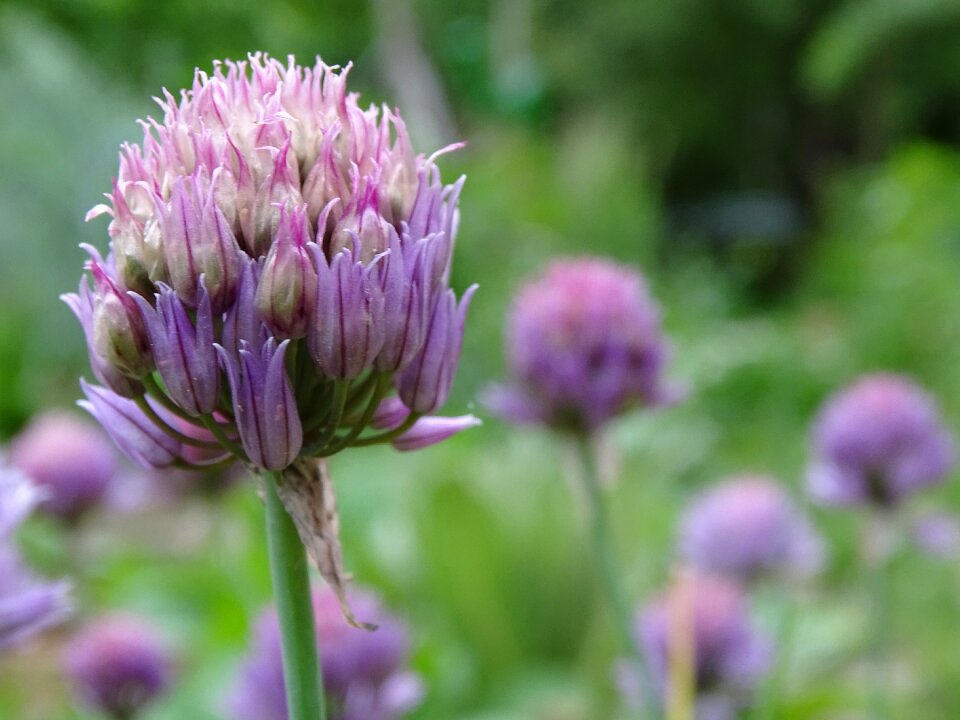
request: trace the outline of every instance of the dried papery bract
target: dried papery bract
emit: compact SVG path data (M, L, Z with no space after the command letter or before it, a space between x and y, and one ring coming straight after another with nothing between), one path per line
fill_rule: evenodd
M357 95L346 91L348 67L300 66L253 53L245 61L216 63L211 73L197 70L192 86L177 97L165 91L158 100L163 117L142 122L143 142L122 147L118 174L106 204L95 207L87 218L109 215L110 248L105 258L91 248L88 269L94 280L65 298L84 328L94 375L103 386L83 384L87 407L135 462L151 467L215 468L240 459L263 476L271 530L283 530L283 541L270 552L291 553L289 518L269 511L271 501L281 498L324 577L346 598L333 488L321 461L349 447L391 442L404 451L428 446L477 423L471 416L441 420L430 417L446 401L458 362L470 289L458 303L449 283L462 179L444 186L434 158L414 153L399 113L388 108L360 107ZM399 422L386 430L370 425L379 407L397 396L407 409Z

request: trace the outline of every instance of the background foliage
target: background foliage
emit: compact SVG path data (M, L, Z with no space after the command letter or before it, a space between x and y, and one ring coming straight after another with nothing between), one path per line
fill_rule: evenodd
M668 576L674 519L691 490L736 471L765 471L801 488L809 418L827 392L862 372L880 368L912 373L938 396L953 427L960 427L960 49L960 3L955 0L657 1L421 0L413 4L415 34L397 38L388 2L138 2L134 0L9 0L0 6L0 252L0 437L9 437L40 407L71 404L86 364L81 333L56 295L74 289L83 257L78 242L105 245L104 224L81 222L115 171L117 143L139 135L134 119L153 112L150 95L189 84L193 68L255 49L355 64L351 82L368 100L396 102L424 79L390 77L396 42L422 48L440 82L453 127L402 105L422 149L465 137L469 148L443 160L446 177L467 172L454 284L480 283L451 410L483 412L472 400L500 372L503 315L520 280L557 254L604 254L644 269L660 299L675 351L674 376L691 387L686 403L655 415L627 417L606 438L605 456L615 495L615 523L627 583L639 603ZM424 453L395 457L385 450L358 451L335 459L349 564L362 582L380 589L415 628L417 666L430 683L428 701L414 718L586 720L619 716L609 669L617 650L583 544L584 519L562 442L538 430L516 431L489 419L484 427ZM28 529L27 548L48 571L75 575L82 612L124 607L153 617L181 651L178 691L149 720L216 718L251 619L270 595L259 504L249 482L224 496L125 515L104 513L89 520L75 541L41 520ZM870 638L857 562L858 518L825 512L816 519L833 546L826 575L802 597L794 672L778 718L858 717L867 675L858 657ZM960 580L954 564L905 550L896 566L894 717L945 718L960 709L960 656L956 651ZM0 661L0 716L42 720L74 719L58 669L58 644L68 629ZM960 498L955 482L925 502L955 507Z

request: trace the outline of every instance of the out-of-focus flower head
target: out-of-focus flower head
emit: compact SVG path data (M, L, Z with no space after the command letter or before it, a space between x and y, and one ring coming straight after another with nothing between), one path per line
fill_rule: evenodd
M536 422L579 432L591 431L632 407L658 406L675 399L675 392L665 386L663 372L669 350L661 329L660 312L640 273L609 261L587 257L554 261L541 277L522 286L511 307L506 336L510 384L490 391L487 402L496 413L516 422Z
M49 583L41 581L25 568L15 544L14 533L42 499L43 491L35 486L26 476L14 469L0 467L0 650L8 648L63 619L71 608L68 585L64 582Z
M401 440L405 431L445 402L455 375L471 288L458 303L448 286L462 180L444 186L434 159L413 153L403 121L390 108L360 108L357 95L346 91L347 70L321 63L305 68L254 53L246 61L217 63L211 74L197 70L192 87L176 98L166 91L158 101L163 119L143 121L143 143L122 146L118 176L106 204L95 207L88 216L110 215L110 249L105 258L91 247L88 268L93 280L65 298L86 331L93 371L104 387L87 387L89 407L136 462L146 465L194 465L184 447L199 446L196 436L171 425L175 417L201 428L217 427L216 439L205 444L267 470L282 470L300 457L327 456L358 442ZM377 405L394 387L408 410L399 427L377 437L361 437Z
M145 622L129 615L104 616L94 621L71 640L64 653L64 664L78 701L87 708L103 713L114 720L132 720L148 705L168 689L172 676L172 661L168 651Z
M914 493L945 480L953 466L955 456L952 436L944 425L934 399L909 378L893 374L879 373L864 376L828 399L817 416L812 431L814 459L808 474L808 485L813 499L825 505L842 506L868 504L883 508L892 508Z
M690 663L684 670L690 674L695 696L697 720L734 720L739 710L749 705L753 692L771 668L773 653L771 644L751 627L745 595L734 582L692 572L682 572L668 589L649 603L637 616L635 631L658 692L665 698L672 682L671 671L678 668L678 658L688 657ZM627 673L625 665L621 672L621 686L629 701L636 694L637 682Z
M729 479L707 490L693 501L684 512L679 528L678 551L683 559L703 571L731 577L746 582L766 576L792 576L809 574L819 569L823 554L822 542L807 518L801 513L783 487L770 477L745 475Z
M122 145L118 174L107 202L92 209L87 218L108 214L110 243L105 257L89 246L88 273L76 293L63 297L83 326L96 385L82 383L87 407L126 454L145 467L220 467L238 459L257 469L288 473L284 501L305 536L323 535L325 546L337 545L334 521L312 528L316 516L297 516L292 500L317 491L293 481L325 477L305 467L352 446L394 442L399 449L424 448L476 423L468 416L438 424L428 420L447 401L460 357L465 318L474 286L458 299L449 285L463 179L444 185L435 159L454 145L427 157L414 153L402 118L391 108L361 107L356 94L346 92L348 68L287 63L254 53L246 61L216 63L211 74L197 69L192 86L176 97L166 91L158 100L163 117L143 121L143 143ZM398 397L405 411L395 426L379 432L369 424L380 405ZM341 574L315 557L325 578L338 587Z
M375 596L367 592L351 591L350 601L357 613L377 624L378 628L372 632L352 627L342 617L336 595L328 589L314 591L313 602L329 720L391 720L401 717L419 705L423 695L423 686L419 677L408 669L409 639L405 625L389 613ZM283 680L280 634L276 611L270 608L258 621L249 655L240 668L239 675L228 701L230 715L237 720L288 720Z
M40 508L55 516L70 520L76 519L100 501L117 471L117 459L115 451L108 439L99 430L70 413L59 411L49 411L35 417L30 423L10 444L9 461L32 479L45 493Z

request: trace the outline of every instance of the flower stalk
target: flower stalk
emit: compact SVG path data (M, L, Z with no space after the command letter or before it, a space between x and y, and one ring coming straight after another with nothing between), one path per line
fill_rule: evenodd
M277 492L280 473L266 473L261 474L266 510L266 525L271 577L280 625L284 678L288 709L289 720L325 720L323 681L319 663L309 580L307 555L297 530Z
M596 460L590 435L580 433L577 437L576 448L582 468L582 476L588 500L590 515L590 538L603 593L614 615L617 632L628 656L628 660L641 684L641 699L646 708L655 708L653 686L649 679L645 663L632 626L630 604L620 575L612 538L609 516L604 499Z

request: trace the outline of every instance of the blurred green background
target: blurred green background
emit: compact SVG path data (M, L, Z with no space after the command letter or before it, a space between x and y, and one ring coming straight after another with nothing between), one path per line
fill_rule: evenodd
M252 50L355 65L350 82L368 100L399 105L421 151L466 138L468 147L442 160L446 179L467 173L453 284L479 282L450 413L483 412L472 399L502 372L502 320L518 283L557 254L603 254L644 270L660 300L675 356L671 374L691 387L688 400L671 410L623 418L604 440L604 460L615 486L615 528L627 585L639 603L668 577L675 517L693 490L742 470L770 472L801 490L809 419L826 394L866 370L909 372L937 395L952 426L960 423L960 0L676 0L326 1L5 0L0 10L0 439L13 435L39 408L71 405L87 363L81 332L57 295L75 289L83 257L78 242L106 245L105 222L82 223L84 213L110 188L120 141L141 136L134 119L155 112L150 96L189 84L193 68ZM568 447L542 430L515 430L487 417L485 426L425 452L396 457L380 448L335 458L348 563L360 583L375 587L414 625L415 663L430 692L414 720L599 720L624 716L610 678L617 645L584 548L584 509L569 477ZM76 575L81 613L123 608L151 616L180 650L180 685L147 720L216 719L251 620L270 595L259 504L250 482L224 496L120 517L102 512L71 538L39 519L28 532L32 552L50 571ZM815 517L832 544L827 571L801 598L795 661L777 718L865 718L866 670L861 658L871 634L858 562L859 518L833 511ZM896 562L893 672L894 718L943 719L960 712L960 578L955 564L906 549ZM77 719L59 675L57 652L67 627L0 661L0 717L27 720ZM949 508L960 503L960 493L952 483L920 503Z

